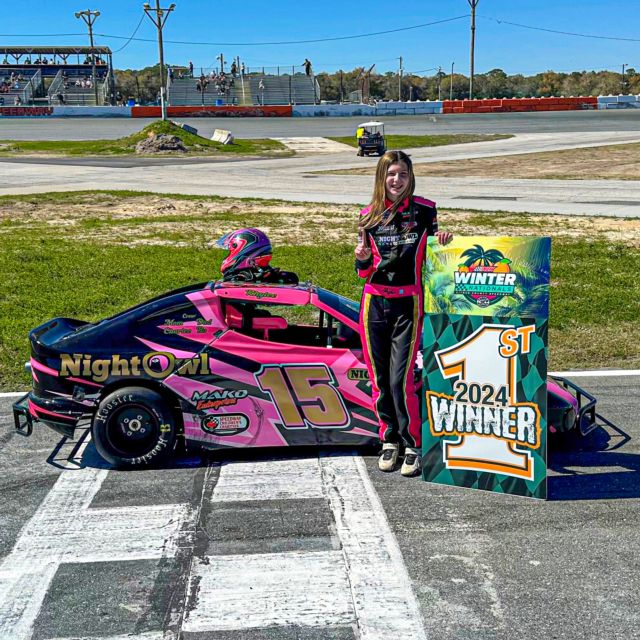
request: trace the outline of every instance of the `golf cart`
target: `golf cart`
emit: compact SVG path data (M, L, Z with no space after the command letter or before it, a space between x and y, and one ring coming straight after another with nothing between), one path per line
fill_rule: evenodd
M371 155L373 152L380 156L386 151L386 142L384 132L384 123L376 121L371 121L359 124L356 131L356 135L358 144L357 156Z

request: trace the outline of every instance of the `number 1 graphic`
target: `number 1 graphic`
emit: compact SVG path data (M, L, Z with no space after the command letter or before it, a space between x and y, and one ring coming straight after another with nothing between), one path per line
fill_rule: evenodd
M435 352L440 370L445 378L456 378L467 383L492 384L495 388L505 384L509 391L509 404L515 404L517 357L502 357L499 350L501 345L500 336L506 329L513 329L510 325L483 325L466 338L451 347ZM533 480L533 461L530 453L517 450L513 444L494 438L466 434L460 436L457 442L445 442L443 456L447 468L486 471Z

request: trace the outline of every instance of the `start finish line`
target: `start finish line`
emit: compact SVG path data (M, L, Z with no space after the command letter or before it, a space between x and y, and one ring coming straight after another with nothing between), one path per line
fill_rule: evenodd
M492 237L458 238L445 247L430 243L425 272L425 323L423 335L424 362L423 377L423 479L432 482L546 499L547 392L546 388L550 253L550 238Z

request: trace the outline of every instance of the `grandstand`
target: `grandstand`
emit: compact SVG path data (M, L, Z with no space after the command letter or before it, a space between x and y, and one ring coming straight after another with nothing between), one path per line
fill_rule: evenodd
M168 104L177 106L198 105L260 105L313 104L320 102L320 88L314 76L307 76L301 73L276 75L261 73L237 74L234 78L227 74L222 82L216 70L202 70L201 76L191 77L174 77L168 84ZM201 85L204 77L204 91Z
M76 47L34 46L32 47L0 47L0 102L7 106L18 104L27 105L47 105L56 104L79 105L99 105L112 104L115 91L111 50L107 47ZM92 59L95 55L95 87Z

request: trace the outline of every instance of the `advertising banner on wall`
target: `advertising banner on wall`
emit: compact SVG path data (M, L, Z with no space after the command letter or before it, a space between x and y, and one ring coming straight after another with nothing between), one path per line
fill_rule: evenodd
M425 312L423 336L423 479L431 482L546 499L547 396L546 392L550 257L550 238L508 237L464 237L443 247L434 242L429 244L425 269Z

